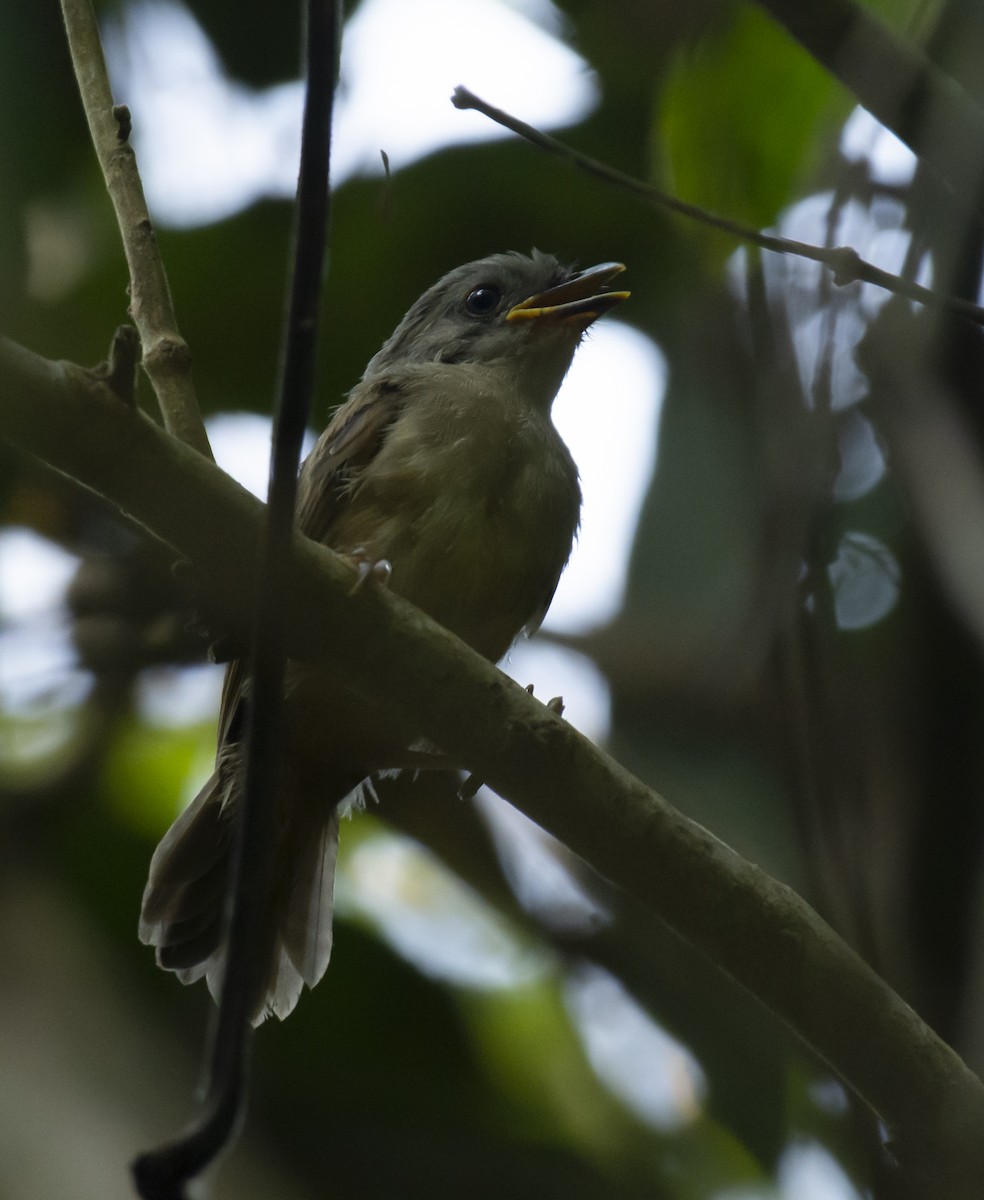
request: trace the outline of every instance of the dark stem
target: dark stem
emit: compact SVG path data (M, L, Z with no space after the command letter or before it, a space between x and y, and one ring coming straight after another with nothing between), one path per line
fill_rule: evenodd
M252 645L245 790L234 865L224 980L212 1036L207 1097L201 1118L181 1140L138 1158L133 1169L141 1197L182 1197L183 1184L210 1164L233 1138L243 1111L248 1075L248 1052L259 983L266 964L256 940L272 870L280 764L283 689L285 675L284 638L275 618L279 590L287 574L294 515L298 463L313 392L329 208L328 178L332 111L338 56L340 17L336 0L307 0L305 52L307 82L293 244L291 285L283 335L271 458L270 491L257 586L256 620Z

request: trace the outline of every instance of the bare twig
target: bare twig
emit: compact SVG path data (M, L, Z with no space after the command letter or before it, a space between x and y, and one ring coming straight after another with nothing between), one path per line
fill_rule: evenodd
M452 94L452 104L461 109L474 109L544 150L564 159L582 171L636 194L649 203L719 230L769 251L796 256L820 263L832 271L835 283L841 286L856 282L866 282L925 305L945 309L984 326L984 308L958 297L944 295L886 271L865 260L851 247L825 247L766 233L684 201L580 152L479 98L467 88L459 85Z
M172 434L211 459L212 454L193 388L190 351L179 332L167 281L130 141L130 114L124 105L114 105L92 0L60 0L68 42L91 135L118 222L130 276L130 310L142 342L142 361L157 396L165 425Z

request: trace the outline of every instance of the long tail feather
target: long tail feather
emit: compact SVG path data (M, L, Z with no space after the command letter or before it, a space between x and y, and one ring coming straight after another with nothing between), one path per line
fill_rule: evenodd
M216 772L166 834L154 854L143 899L139 931L142 942L156 947L158 965L175 972L184 984L205 978L213 996L219 997L225 958L225 907L232 861L239 776ZM338 805L357 780L330 779L319 797L291 798L288 791L281 803L282 825L274 866L274 877L263 928L257 931L257 951L267 962L255 1003L255 1025L271 1014L283 1020L295 1006L304 984L313 987L325 973L331 952L333 889L338 837Z

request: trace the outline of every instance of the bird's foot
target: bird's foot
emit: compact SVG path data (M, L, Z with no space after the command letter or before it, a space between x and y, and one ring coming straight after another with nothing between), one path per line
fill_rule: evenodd
M462 800L472 800L486 782L475 774L470 774L463 779L458 790L458 797ZM553 698L546 703L545 707L557 716L563 715L565 705L562 696ZM526 685L526 690L530 695L534 695L534 684Z
M357 571L357 577L350 591L351 595L360 590L371 580L382 586L387 586L392 576L392 564L386 559L377 559L372 557L367 548L360 546L345 556L352 562Z

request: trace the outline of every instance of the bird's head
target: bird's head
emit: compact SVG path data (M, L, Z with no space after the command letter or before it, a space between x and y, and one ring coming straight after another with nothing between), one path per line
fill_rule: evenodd
M495 365L499 370L515 371L524 384L523 390L551 402L585 331L596 319L626 298L629 292L608 290L610 282L625 269L620 263L606 263L581 271L562 266L553 256L534 250L530 256L515 252L501 253L454 268L415 302L392 335L367 366L366 377L409 364Z

